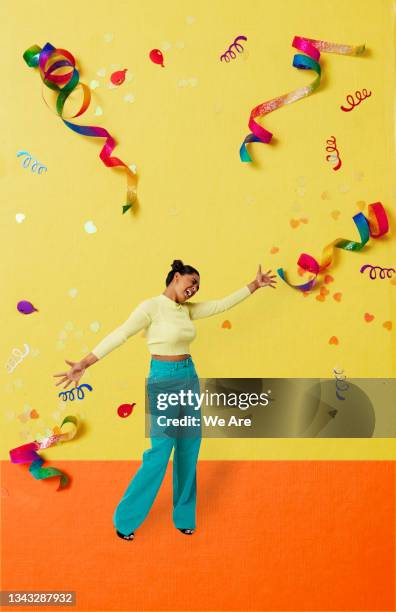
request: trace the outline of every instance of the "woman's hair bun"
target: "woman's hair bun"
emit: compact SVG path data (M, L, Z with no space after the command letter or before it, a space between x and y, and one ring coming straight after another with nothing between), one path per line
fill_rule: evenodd
M181 260L174 260L171 266L172 270L177 271L179 272L183 270L185 266Z

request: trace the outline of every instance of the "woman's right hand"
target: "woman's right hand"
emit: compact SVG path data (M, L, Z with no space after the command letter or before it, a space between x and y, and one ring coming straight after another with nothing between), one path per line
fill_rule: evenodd
M64 361L71 366L69 371L56 374L52 376L58 377L62 376L63 377L60 381L56 383L56 387L57 386L67 381L68 381L63 388L67 388L71 383L75 383L76 388L78 386L79 382L85 371L86 367L80 362L74 362L67 360Z

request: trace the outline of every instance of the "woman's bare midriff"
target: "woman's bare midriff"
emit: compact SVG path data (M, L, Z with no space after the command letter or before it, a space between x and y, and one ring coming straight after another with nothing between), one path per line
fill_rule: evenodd
M172 355L168 356L164 355L159 355L153 354L151 358L162 361L179 361L187 359L190 357L190 354L176 355Z

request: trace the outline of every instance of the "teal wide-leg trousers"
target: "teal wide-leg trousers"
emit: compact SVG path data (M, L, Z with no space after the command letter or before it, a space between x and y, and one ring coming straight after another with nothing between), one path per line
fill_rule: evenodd
M141 465L129 484L115 510L113 517L113 523L116 529L125 535L137 529L148 515L165 475L170 456L173 448L173 522L176 528L193 530L196 526L196 467L201 441L201 411L198 407L195 394L199 394L199 381L191 358L176 362L161 361L152 359L149 377L147 382L150 417L150 431L151 447L144 452ZM181 401L173 399L168 406L167 396L177 394ZM184 425L175 425L175 418Z

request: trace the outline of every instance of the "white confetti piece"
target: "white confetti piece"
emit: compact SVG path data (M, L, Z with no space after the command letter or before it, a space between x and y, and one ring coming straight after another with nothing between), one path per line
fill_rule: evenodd
M136 174L137 170L137 168L136 164L133 164L129 165L130 170L135 174Z
M94 321L90 323L90 328L95 334L100 328L100 323L98 321Z
M113 33L105 33L103 38L106 43L110 43L112 42L114 37Z
M54 411L52 414L52 416L55 421L59 420L60 416L61 416L59 411Z
M131 103L133 103L135 101L135 97L132 93L128 93L128 94L124 96L124 101Z
M99 106L98 105L95 109L95 113L94 111L95 116L99 116L103 115L103 109Z
M194 16L187 16L186 19L186 23L189 25L193 25L191 24L195 23L195 19L196 20Z
M98 89L96 88L100 87L100 83L96 80L93 80L91 81L90 82L90 88L93 90Z
M75 288L70 288L68 292L68 293L71 298L75 298L77 295L78 294L78 290Z
M25 214L21 213L17 213L15 216L17 223L21 223L26 219Z
M72 321L67 321L64 326L64 330L65 329L68 331L72 331L74 329L74 325Z
M97 229L93 221L91 219L84 224L84 228L85 230L88 234L92 234L97 232Z
M100 77L105 77L106 75L106 68L102 68L98 69L98 70L96 74Z

